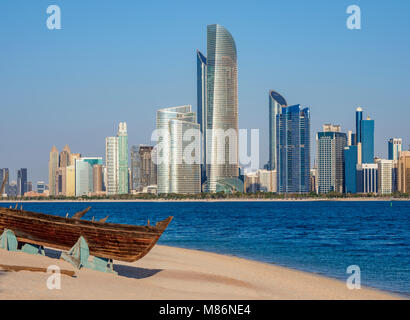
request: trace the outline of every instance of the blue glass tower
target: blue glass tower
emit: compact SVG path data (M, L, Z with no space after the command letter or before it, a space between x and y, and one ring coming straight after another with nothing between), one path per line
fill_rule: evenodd
M362 141L361 128L361 122L363 118L363 112L361 107L358 107L356 110L356 138L353 144L353 141L352 144L356 145L360 142Z
M206 178L206 142L207 104L207 61L205 56L197 49L197 123L199 124L201 133L201 184L205 182Z
M373 163L374 161L374 120L370 120L370 118L365 119L367 120L361 120L360 130L361 134L362 152L362 163Z
M277 146L277 172L278 192L283 193L305 193L309 192L310 176L310 113L309 108L302 109L300 105L295 105L282 108L282 113L277 115L277 137L278 141Z
M357 176L356 175L356 167L358 160L358 149L356 145L351 145L353 146L346 147L344 150L344 156L345 166L344 170L345 174L345 180L344 178L345 185L344 192L347 193L356 193L357 191L356 186L357 188L356 180Z

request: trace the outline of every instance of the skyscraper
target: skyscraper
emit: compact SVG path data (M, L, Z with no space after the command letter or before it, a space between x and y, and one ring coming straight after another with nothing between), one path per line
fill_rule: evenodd
M196 122L196 116L189 105L168 108L157 110L156 128L162 132L158 142L158 149L156 150L157 162L157 175L158 193L197 193L201 192L200 164L200 138L198 137L192 141L187 141L183 138L186 131L194 129L196 133L200 133L199 126ZM186 158L186 151L188 146L193 147L189 152L190 159Z
M140 191L140 169L141 165L140 160L139 150L138 146L133 145L131 148L130 156L131 168L131 189L133 190Z
M106 155L105 162L106 160L107 178L106 184L107 188L107 195L113 195L118 194L118 167L119 163L118 154L118 137L106 137Z
M118 132L118 176L119 174L118 181L118 194L128 194L128 143L127 126L125 122L120 122Z
M60 154L59 165L60 168L65 168L71 164L70 162L71 160L71 153L70 149L68 145L65 145L65 146L61 152Z
M92 168L93 168L93 193L97 193L97 194L102 192L103 179L102 174L102 164L94 164Z
M310 113L309 108L302 108L299 104L282 108L282 113L277 116L277 171L278 179L277 177L278 192L283 193L305 193L309 192L310 176Z
M233 38L229 31L222 26L217 24L207 26L207 53L206 68L207 94L206 127L208 130L206 136L206 158L207 190L212 192L219 191L231 191L236 190L237 186L234 182L238 179L239 172L238 159L238 87L237 52L235 43Z
M327 193L331 191L342 193L344 189L344 149L347 143L347 137L345 133L340 133L340 126L333 126L325 125L322 132L318 132L316 136L317 148L317 158L318 180L318 189L319 193Z
M49 158L49 194L52 196L56 195L56 184L55 186L56 177L55 179L57 168L58 170L59 162L59 154L57 149L54 145L50 151Z
M268 165L270 170L275 170L277 166L277 130L276 126L277 124L276 120L277 116L281 113L281 109L287 106L286 100L278 93L270 89L269 94L269 161Z
M352 144L357 145L357 144L362 142L361 127L361 122L363 118L363 109L360 107L359 106L356 110L356 129L355 142L354 140Z
M378 192L383 195L385 195L392 194L394 190L393 185L393 160L380 159L376 160L376 161L378 168Z
M402 151L400 154L398 165L398 191L402 193L410 193L410 151Z
M206 178L206 139L207 117L207 72L206 57L197 49L197 121L200 126L201 136L201 183L205 182Z
M8 194L9 188L9 180L10 182L9 173L9 169L7 168L1 168L0 171L0 189L1 187L6 176L7 176L7 178L5 182L4 189L4 194ZM2 194L0 194L0 199L2 196Z
M366 120L361 120L360 128L361 140L361 152L362 156L361 159L362 163L374 163L374 120L371 120L368 116Z
M17 171L17 195L24 196L24 195L27 191L27 169L25 168L21 168L21 169Z
M358 145L352 145L344 148L344 163L345 161L344 170L344 183L345 187L344 192L347 193L352 193L352 194L357 192L356 173L356 168L358 161Z
M75 184L76 180L75 164L77 159L74 159L72 165L66 167L66 194L64 194L68 197L74 197L75 195L75 189L76 185Z
M76 197L86 195L94 191L94 187L93 168L96 164L102 166L103 160L101 157L84 157L76 160L75 169L76 180L75 178L76 187L75 192L76 190Z
M400 138L390 138L388 142L388 159L391 160L397 160L399 159L399 155L402 150L402 139Z

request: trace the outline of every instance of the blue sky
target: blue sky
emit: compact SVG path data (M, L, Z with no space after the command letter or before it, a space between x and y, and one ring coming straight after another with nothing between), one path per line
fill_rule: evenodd
M119 121L127 121L130 145L150 142L151 133L155 126L155 111L161 107L190 104L196 109L196 67L195 52L197 48L206 54L206 25L216 23L224 26L233 34L238 51L239 93L239 124L241 128L257 128L261 129L260 150L261 166L268 160L268 90L273 89L283 94L289 103L311 107L312 139L323 123L341 124L343 131L354 130L354 111L357 106L363 106L365 115L375 119L375 154L386 158L388 137L402 137L406 146L410 143L409 121L410 117L410 2L399 0L390 1L326 0L305 1L299 0L277 1L109 1L7 0L0 3L0 167L9 167L14 181L17 168L28 167L29 181L48 180L48 153L54 143L60 151L68 143L73 151L88 156L105 156L105 136L115 135ZM360 5L362 12L362 30L346 29L347 7L352 4ZM46 28L47 7L53 4L60 5L62 29L51 31Z

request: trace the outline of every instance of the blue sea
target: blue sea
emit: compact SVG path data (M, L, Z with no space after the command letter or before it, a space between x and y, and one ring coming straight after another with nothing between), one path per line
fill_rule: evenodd
M24 203L22 209L64 216L68 212L70 216L90 205L93 209L85 215L84 219L100 218L110 215L108 222L132 224L146 224L148 219L152 224L171 215L174 219L159 241L160 244L201 250L247 258L319 274L343 280L350 276L345 272L349 265L358 265L361 270L361 281L362 285L410 296L410 202L401 201L385 202L372 201L364 202L297 201L295 202L104 202ZM16 203L0 203L5 208Z

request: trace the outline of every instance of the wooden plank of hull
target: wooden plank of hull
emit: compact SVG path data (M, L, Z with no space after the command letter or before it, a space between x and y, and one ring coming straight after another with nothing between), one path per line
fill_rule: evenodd
M156 243L172 219L172 216L158 223L155 227L149 226L137 226L87 221L35 213L31 212L0 208L0 232L6 228L14 231L18 240L22 242L27 242L39 245L47 246L62 250L69 250L77 241L80 236L83 236L87 241L91 255L106 258L129 262L133 262L145 256Z

